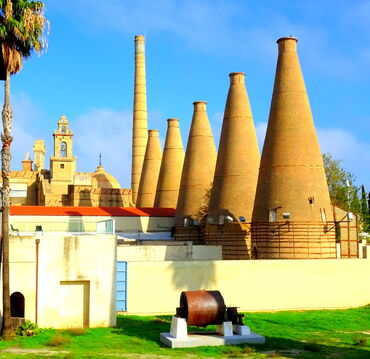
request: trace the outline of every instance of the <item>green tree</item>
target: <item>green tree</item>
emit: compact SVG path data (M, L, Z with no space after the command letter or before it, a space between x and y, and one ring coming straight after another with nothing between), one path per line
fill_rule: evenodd
M40 1L16 0L0 0L0 40L6 75L4 87L4 104L2 112L3 132L1 137L2 143L1 157L2 171L2 255L3 289L3 312L2 335L6 336L11 332L10 313L9 270L9 227L10 193L9 178L11 162L11 155L10 146L13 139L11 135L12 120L13 116L10 100L10 76L20 71L22 67L22 58L29 58L34 50L39 53L46 45L46 39L44 35L45 26L48 22L44 15L44 4Z
M361 214L361 204L358 196L359 188L354 183L355 177L352 173L348 172L342 168L340 160L335 160L329 152L323 155L323 158L326 176L328 184L331 201L334 204L346 210L359 214Z
M367 198L367 193L366 193L364 185L362 185L361 188L361 203L362 223L362 230L365 232L370 232L370 216Z

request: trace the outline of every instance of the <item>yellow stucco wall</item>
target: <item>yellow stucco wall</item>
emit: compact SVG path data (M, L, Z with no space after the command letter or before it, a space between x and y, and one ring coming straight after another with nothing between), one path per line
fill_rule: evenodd
M173 314L178 305L181 291L188 290L220 290L227 306L239 306L241 311L259 311L325 308L338 308L362 306L370 303L370 288L368 284L368 274L370 270L370 259L354 259L340 260L332 259L330 260L260 260L238 261L136 262L128 262L128 301L127 306L129 314Z
M88 326L92 327L115 326L116 277L116 241L114 236L71 236L45 235L40 236L38 274L39 272L38 299L38 323L40 327L54 327L58 328ZM25 297L25 318L35 322L36 270L36 251L35 236L27 237L12 237L10 243L10 273L11 293L19 290Z

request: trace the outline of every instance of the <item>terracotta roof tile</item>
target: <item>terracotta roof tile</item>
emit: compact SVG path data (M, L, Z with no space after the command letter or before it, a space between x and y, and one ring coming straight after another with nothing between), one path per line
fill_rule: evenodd
M58 216L96 216L135 217L139 216L150 217L175 217L175 208L145 208L123 207L62 207L40 206L11 206L10 211L11 215Z

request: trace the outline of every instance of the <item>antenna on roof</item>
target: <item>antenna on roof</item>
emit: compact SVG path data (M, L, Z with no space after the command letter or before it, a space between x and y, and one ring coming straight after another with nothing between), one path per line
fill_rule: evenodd
M102 166L102 160L101 162L102 156L100 152L99 155L99 166Z

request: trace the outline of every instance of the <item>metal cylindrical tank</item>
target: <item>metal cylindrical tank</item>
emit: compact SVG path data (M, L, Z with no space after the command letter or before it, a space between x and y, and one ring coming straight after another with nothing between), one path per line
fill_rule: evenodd
M201 290L199 291L186 291L181 293L180 300L180 306L177 310L177 316L181 317L186 319L188 325L193 325L201 327L205 327L208 325L224 323L226 308L223 297L219 291L211 291Z

